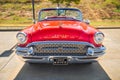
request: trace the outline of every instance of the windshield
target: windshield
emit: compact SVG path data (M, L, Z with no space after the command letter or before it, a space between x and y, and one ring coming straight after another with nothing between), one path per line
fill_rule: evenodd
M59 8L54 8L56 9L44 9L39 12L39 19L38 17L39 21L44 20L80 20L81 22L82 18L82 13L77 9L61 8L63 9Z

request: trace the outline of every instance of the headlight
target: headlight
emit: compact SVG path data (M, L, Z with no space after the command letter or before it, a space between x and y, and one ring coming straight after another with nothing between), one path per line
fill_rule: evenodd
M16 37L18 41L18 43L23 44L27 41L27 34L26 34L23 32L19 32Z
M101 32L96 32L94 36L94 40L96 44L101 44L102 43L104 38L104 34Z

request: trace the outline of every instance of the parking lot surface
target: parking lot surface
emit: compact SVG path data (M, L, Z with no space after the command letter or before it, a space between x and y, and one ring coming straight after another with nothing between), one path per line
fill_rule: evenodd
M25 63L22 61L18 59L17 55L15 55L15 50L14 45L15 47L16 41L15 36L17 32L13 31L7 32L0 32L0 80L120 80L120 42L120 29L101 29L101 30L105 35L104 45L106 46L107 50L106 49L106 54L100 58L99 57L99 61L92 64L72 64L64 66L57 66L50 64L32 64L32 65Z

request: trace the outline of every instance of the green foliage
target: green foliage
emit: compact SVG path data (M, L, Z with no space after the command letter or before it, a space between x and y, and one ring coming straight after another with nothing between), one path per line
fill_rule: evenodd
M120 9L115 9L114 12L119 12L120 14Z
M59 7L59 4L64 3L67 5L65 6L70 6L70 3L75 2L73 3L77 4L81 1L79 0L48 0L51 1L53 3L57 3Z
M31 0L0 0L0 3L31 3ZM36 2L40 2L42 0L33 0Z

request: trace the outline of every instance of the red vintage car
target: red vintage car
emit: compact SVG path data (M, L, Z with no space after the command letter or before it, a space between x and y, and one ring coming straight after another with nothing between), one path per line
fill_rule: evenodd
M59 64L78 63L90 63L96 61L96 59L104 54L105 54L105 48L102 43L104 38L104 34L100 31L90 26L89 22L87 22L83 21L82 14L80 10L75 8L48 8L40 10L37 23L30 26L19 32L18 31L17 37L16 35L18 41L18 45L16 49L16 54L25 61L31 63L48 63Z

